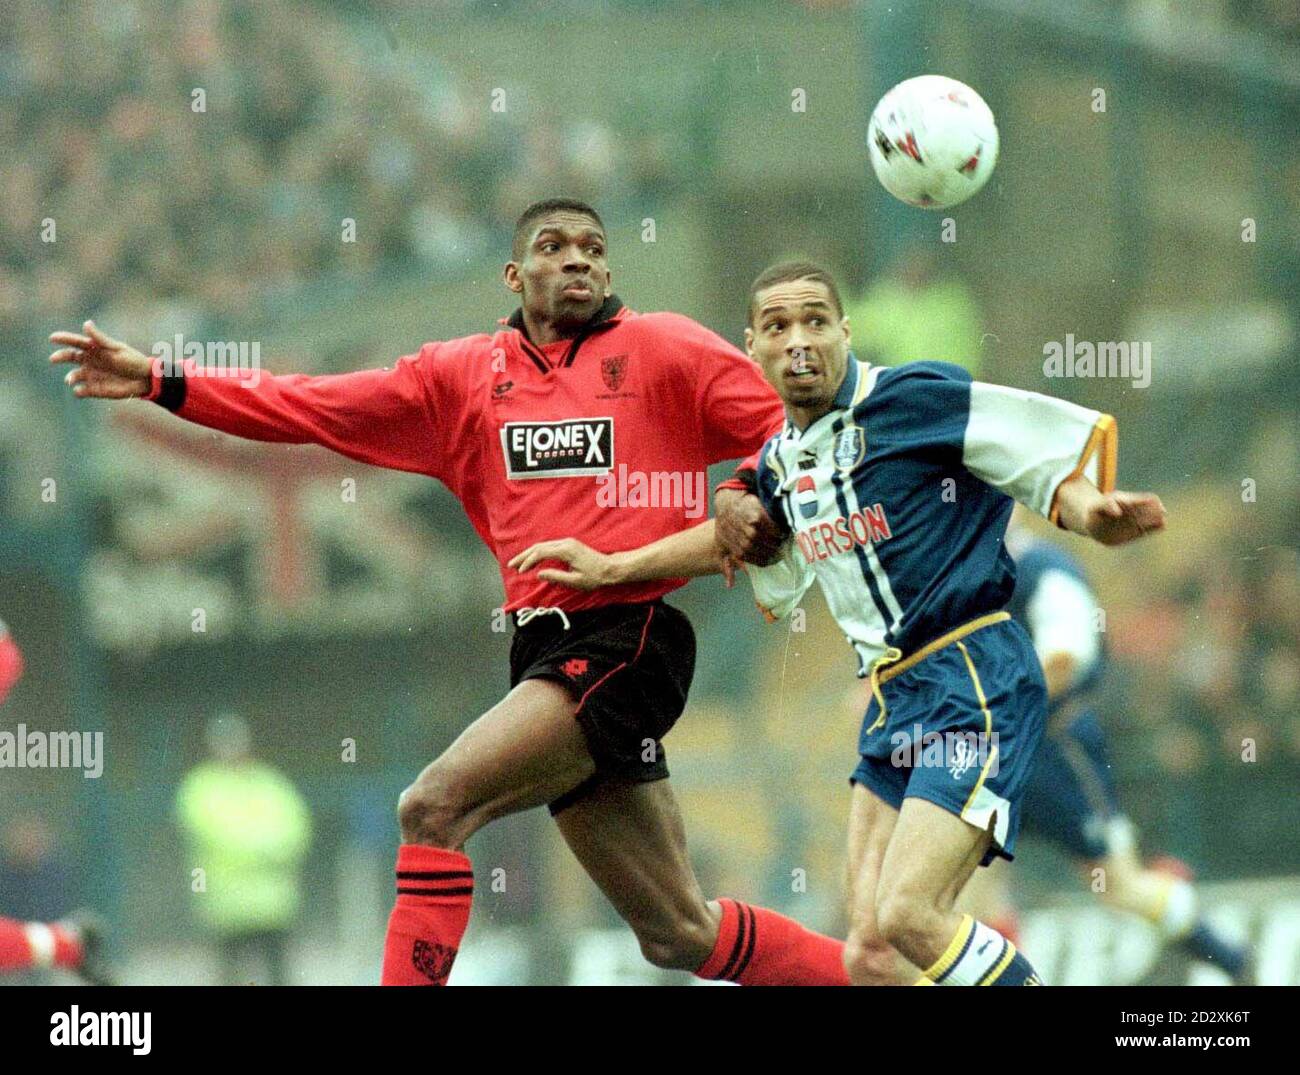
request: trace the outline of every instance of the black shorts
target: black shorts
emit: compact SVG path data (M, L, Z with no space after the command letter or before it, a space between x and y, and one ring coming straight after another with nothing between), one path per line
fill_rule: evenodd
M551 612L533 616L524 626L516 626L510 653L511 688L528 679L544 678L565 685L577 702L576 717L597 768L593 783L611 777L645 783L669 776L661 739L682 715L693 676L696 644L692 626L684 614L660 600L570 613ZM551 806L553 814L578 797L568 794Z

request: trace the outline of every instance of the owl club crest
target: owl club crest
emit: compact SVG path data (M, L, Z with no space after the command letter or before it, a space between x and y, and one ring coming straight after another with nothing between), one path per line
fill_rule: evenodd
M835 466L842 472L851 471L861 462L865 454L865 436L863 430L858 425L850 425L836 435L832 454Z

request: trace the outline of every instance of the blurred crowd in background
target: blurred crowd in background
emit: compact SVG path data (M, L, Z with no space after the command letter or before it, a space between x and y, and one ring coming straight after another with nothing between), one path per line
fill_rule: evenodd
M1026 102L1077 44L1040 27L1015 42L999 72L972 56L965 33L1001 4L899 4L915 43L933 42L932 65L983 88L1004 124L1002 174L961 218L973 235L982 212L1007 227L1082 214L1025 261L967 238L946 249L874 188L860 134L872 102L893 80L917 72L911 57L884 57L864 6L848 3L697 4L670 0L593 4L189 0L159 3L16 0L0 16L0 375L15 391L0 409L0 520L29 561L4 576L0 612L29 647L29 674L2 719L68 719L89 697L131 759L126 779L109 772L103 811L69 810L66 788L50 780L1 790L0 909L98 899L113 884L130 936L148 941L182 913L188 880L173 800L182 775L203 756L199 732L155 730L170 703L162 678L178 659L193 671L180 688L194 725L236 703L315 813L316 850L348 878L354 843L387 870L390 797L496 692L496 681L445 666L451 645L473 669L500 659L500 638L448 622L486 624L495 585L452 500L429 493L419 504L422 540L448 552L418 621L373 619L346 642L363 671L381 650L430 663L338 688L351 653L326 668L308 620L264 620L220 657L187 656L205 644L186 634L144 659L129 633L95 633L137 585L105 588L86 567L122 554L123 520L176 494L153 469L122 462L147 443L97 409L71 410L41 360L44 334L92 315L141 347L170 330L196 338L246 338L251 323L285 345L267 366L318 372L389 363L397 352L358 326L379 322L411 343L463 330L448 308L486 330L510 309L495 281L520 207L557 191L592 201L625 238L653 219L671 239L612 248L616 291L626 257L635 308L679 307L735 340L739 290L762 264L790 251L825 254L842 274L860 356L889 364L921 356L962 362L977 376L1104 405L1120 414L1121 472L1159 489L1179 526L1176 535L1120 555L1086 549L1116 663L1106 705L1122 792L1168 849L1217 878L1300 872L1293 789L1300 762L1299 356L1293 302L1276 285L1300 274L1294 225L1261 238L1259 277L1198 259L1204 237L1122 186L1042 162L1074 151L1074 123L1059 100ZM762 744L731 743L740 767L784 763L791 737L809 733L817 780L839 782L849 769L856 698L818 677L848 677L850 658L836 647L814 676L787 675L789 637L757 629L746 602L697 583L687 600L701 623L701 678L679 738L691 832L720 875L743 879L764 850L783 863L811 824L823 848L839 846L840 797L795 823L770 801L763 839L739 856L727 844L736 820L703 791L691 810L691 784L729 786L709 768L741 715L774 703L800 719L766 724ZM1192 395L1169 390L1158 370L1149 393L1043 381L1037 346L1073 325L1051 317L1055 294L1069 310L1072 272L1102 286L1114 267L1064 245L1096 235L1088 211L1119 235L1147 235L1152 247L1123 250L1125 294L1087 303L1096 331L1125 332L1164 278L1201 273L1200 298L1214 320L1214 290L1270 304L1286 328L1269 360ZM1134 26L1214 26L1278 48L1300 35L1300 4L1283 0L1043 4L1072 16L1120 8ZM90 528L62 596L30 595L68 567L43 561L27 476L49 471L97 475L85 493L108 523ZM238 605L264 600L254 549L269 540L262 518L224 487L212 494L254 521L211 556ZM371 786L345 790L307 735L347 733L349 704L384 731L383 749L362 758ZM1269 193L1275 220L1300 207L1300 156L1282 145L1241 165L1245 189ZM1198 144L1180 144L1151 171L1234 160L1232 135L1257 141L1295 130L1264 116L1254 136L1236 131L1235 102ZM809 140L790 152L789 86L821 77L837 103L827 116L813 87ZM302 683L231 686L240 643ZM85 848L117 817L120 863L89 867ZM710 668L709 645L764 669L750 683ZM1151 126L1186 107L1175 90L1142 101ZM507 913L525 921L554 908L530 888ZM1081 102L1099 76L1083 62L1061 80ZM308 891L307 914L330 920L334 895ZM836 707L834 737L806 732L828 706ZM1225 248L1237 244L1241 209L1225 209ZM300 311L311 309L349 327L319 331ZM191 494L211 479L183 470L175 480ZM148 903L168 870L179 894ZM655 34L676 35L671 58L657 59ZM360 570L323 553L322 575ZM1222 90L1191 83L1184 93L1212 101ZM1300 87L1295 54L1277 79ZM150 534L160 561L175 532ZM1194 221L1195 179L1179 204ZM1059 206L1061 183L1085 195ZM86 647L69 661L70 632Z
M0 164L6 207L0 226L0 331L8 332L50 312L109 308L137 315L166 302L218 326L235 323L269 295L294 295L307 281L342 281L387 270L451 274L500 249L518 209L539 189L563 190L615 210L625 204L643 205L672 189L674 156L689 150L689 117L651 101L624 117L617 135L605 122L567 119L502 98L497 112L469 100L466 77L435 60L398 50L380 21L367 21L366 5L353 5L357 22L343 18L337 6L191 0L184 3L21 3L10 6L0 27L0 137L11 150ZM34 259L31 240L47 219L55 222L58 240ZM345 219L358 222L356 242L339 242ZM91 42L92 64L71 42Z

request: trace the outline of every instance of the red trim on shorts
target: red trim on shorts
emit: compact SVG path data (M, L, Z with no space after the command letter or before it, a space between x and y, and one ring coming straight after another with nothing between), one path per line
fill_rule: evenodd
M637 661L643 652L650 625L655 609L653 605L649 609L637 651L631 661L626 661L617 666L590 687L581 697L575 710L575 716L582 711L588 697L613 675Z

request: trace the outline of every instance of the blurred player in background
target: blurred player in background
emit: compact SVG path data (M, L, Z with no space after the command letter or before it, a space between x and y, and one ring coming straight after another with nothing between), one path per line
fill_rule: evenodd
M683 711L694 668L695 642L689 621L661 599L686 581L667 571L660 581L587 594L522 575L506 566L515 553L566 530L603 550L633 548L692 526L684 499L646 506L603 503L601 477L665 475L700 485L700 514L708 514L704 474L709 464L753 453L782 419L781 403L747 356L695 322L673 313L635 314L610 292L605 230L597 212L579 201L557 199L531 205L518 220L504 282L522 305L496 332L429 344L387 369L328 376L215 377L193 367L165 369L87 322L82 333L55 332L53 361L76 364L66 379L78 397L147 398L185 419L254 440L320 444L360 461L437 477L459 498L477 531L498 559L514 627L509 695L467 729L401 796L396 904L389 923L382 979L387 984L445 984L467 923L474 884L465 841L494 818L548 804L569 847L635 933L652 963L746 984L845 984L841 945L773 912L731 900L706 901L693 872L660 741Z
M90 984L109 984L109 977L102 961L103 927L94 916L81 912L56 923L24 922L0 916L0 973L9 974L49 968L60 968L74 971ZM0 706L24 673L24 663L21 651L4 622L0 620Z
M22 676L24 669L24 662L21 650L9 631L4 621L0 619L0 705L2 705L10 692Z
M1090 888L1106 906L1140 915L1157 929L1164 941L1194 959L1218 967L1240 983L1246 979L1249 963L1247 950L1225 939L1203 918L1194 886L1177 869L1145 867L1139 859L1135 829L1120 807L1094 696L1107 667L1100 607L1077 559L1054 543L1030 534L1022 518L1015 517L1006 543L1017 564L1016 588L1008 609L1030 634L1045 675L1049 701L1047 729L1025 793L1023 829L1053 843L1077 861ZM1002 922L1014 922L1014 908L1006 889L1006 870L989 870L973 878L961 901L975 912Z
M680 573L702 574L718 563L718 545L734 558L751 560L773 526L787 535L778 562L749 570L759 604L773 619L789 615L815 580L858 656L860 676L871 679L872 695L862 726L849 825L850 930L845 962L855 982L884 985L895 981L895 949L925 972L917 984L1041 985L1029 961L1002 935L953 906L975 867L1014 852L1024 789L1046 715L1047 693L1031 641L1003 608L1013 593L1014 568L1002 541L1015 497L1062 526L1106 544L1122 544L1163 526L1164 509L1155 495L1112 492L1116 462L1114 419L1050 397L979 383L954 364L923 361L892 369L859 362L849 350L849 325L833 278L816 264L790 261L765 270L752 286L745 345L785 403L788 421L719 493L717 520L621 557L598 556L577 542L543 544L515 559L519 571L559 558L569 570L540 569L540 577L582 586L645 578L667 563ZM933 762L929 745L937 736L942 757Z
M112 981L102 961L103 931L101 924L92 916L80 913L62 921L53 923L25 922L0 916L0 975L52 968L65 969L74 972L88 984L109 985Z
M176 797L176 817L186 839L192 867L203 868L205 885L194 893L194 908L216 945L222 984L231 985L249 981L248 963L260 961L266 968L268 985L288 984L288 947L301 905L301 870L311 843L311 816L307 802L285 774L253 754L251 729L243 719L227 712L212 719L204 730L208 756L185 775Z

